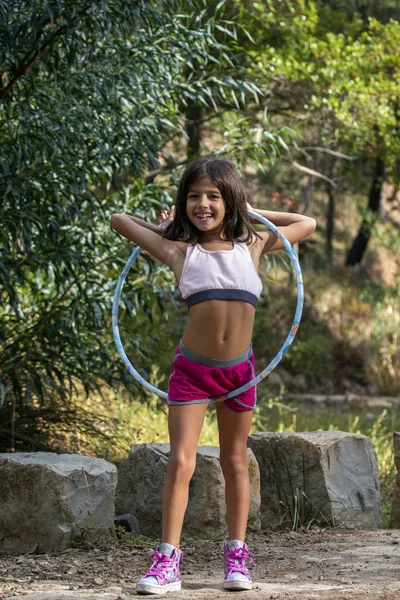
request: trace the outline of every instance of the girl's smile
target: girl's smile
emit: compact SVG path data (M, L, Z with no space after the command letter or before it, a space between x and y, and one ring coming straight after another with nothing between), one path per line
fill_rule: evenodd
M225 202L219 190L210 178L204 177L192 185L189 190L187 197L186 208L188 217L191 222L196 228L205 233L216 233L222 231L222 224L224 220L226 212Z

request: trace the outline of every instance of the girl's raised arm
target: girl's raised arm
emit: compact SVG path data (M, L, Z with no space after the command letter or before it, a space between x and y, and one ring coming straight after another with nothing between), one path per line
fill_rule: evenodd
M158 226L147 222L137 217L124 214L113 214L111 218L111 228L116 231L129 240L133 242L151 254L155 257L169 266L171 266L177 247L176 242L165 239L160 235L165 226L165 221Z
M294 213L271 211L251 208L249 204L248 206L251 210L263 216L277 226L284 237L286 237L291 244L298 242L312 234L315 231L317 223L315 219L298 213ZM283 244L271 230L266 232L258 232L263 241L263 247L262 252L268 252L278 250L284 248ZM258 223L255 219L253 223Z

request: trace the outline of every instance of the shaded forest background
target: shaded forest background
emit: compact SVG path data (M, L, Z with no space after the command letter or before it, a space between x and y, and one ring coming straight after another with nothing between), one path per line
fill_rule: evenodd
M149 402L146 395L127 374L115 350L111 332L111 303L117 277L132 248L108 228L111 213L126 211L156 222L161 209L171 206L179 177L188 161L201 154L230 156L242 171L251 201L255 206L297 211L316 216L319 231L298 248L305 276L306 306L299 335L277 374L287 390L398 396L400 392L399 368L400 302L400 195L397 188L400 169L400 55L400 7L395 0L310 1L188 0L75 2L42 0L9 2L0 0L0 203L1 219L0 295L0 451L65 449L71 430L83 439L106 436L113 418L102 424L90 400L96 394L105 409L113 390L123 389L128 398ZM165 387L169 359L186 319L169 272L144 254L131 273L121 301L121 328L126 351L151 381ZM265 291L257 318L254 341L260 364L272 358L288 331L294 311L295 289L285 253L269 256L263 273ZM267 381L260 394L267 399L275 392Z

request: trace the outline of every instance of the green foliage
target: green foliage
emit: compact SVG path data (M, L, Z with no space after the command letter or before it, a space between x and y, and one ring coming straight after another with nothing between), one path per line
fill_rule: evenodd
M140 208L147 217L160 205L160 191L144 187L140 180L146 169L159 168L158 152L171 138L185 132L180 110L194 100L209 106L239 88L233 49L215 39L222 26L234 37L232 24L219 21L216 15L205 19L204 4L174 1L125 3L119 1L96 3L90 0L80 3L23 0L1 4L0 53L2 84L0 91L1 142L0 146L1 236L0 278L1 282L1 398L5 405L2 415L5 428L15 421L15 411L22 413L24 401L46 404L71 397L78 383L88 392L102 381L127 380L121 365L114 362L110 347L109 316L115 268L121 267L121 242L109 230L109 217L116 202L120 211L134 193L141 187ZM131 314L143 307L151 314L150 292L145 293L139 284L132 304L127 296L124 301ZM214 53L224 55L226 69L217 79L208 66L216 61ZM201 75L191 81L183 67L193 61ZM122 194L109 195L111 191L122 188Z
M229 148L216 149L217 154L227 149L257 161L272 150L278 154L279 139L268 133L265 119L256 133L266 137L265 152L260 152L255 131L248 132L238 113L250 98L257 102L259 90L242 67L236 22L222 18L219 8L211 12L207 3L175 0L126 2L112 0L99 3L89 0L80 3L20 0L12 3L1 3L0 48L2 83L0 90L0 191L1 195L0 318L1 362L0 399L4 429L0 444L9 445L9 436L24 444L37 436L39 414L47 424L57 418L50 405L61 402L67 412L58 419L71 418L71 396L83 387L87 394L102 383L119 381L131 386L121 362L116 360L111 338L110 313L114 278L128 254L127 245L108 229L111 212L133 211L147 219L154 219L164 205L170 204L181 166L171 155L168 146L185 136L185 108L198 103L214 113L220 104L229 103L234 130L222 130ZM130 278L140 271L132 295L125 293L122 302L122 323L143 314L151 321L155 302L160 307L170 293L162 287L168 277L162 268L149 286L143 284L155 267L153 259L143 256ZM140 350L135 332L127 344L128 351L137 352L151 364L153 356L145 349ZM146 176L153 171L161 176L155 184L146 184ZM69 424L84 430L83 421L74 419ZM30 416L23 417L30 402ZM234 134L238 125L242 135ZM14 423L19 423L14 437Z
M329 170L333 161L328 154L314 160L306 144L348 152L363 160L341 172L350 180L368 172L368 157L382 154L392 163L399 154L397 90L399 86L399 23L389 18L397 14L391 1L376 11L369 0L353 2L360 14L350 14L343 2L216 0L109 1L57 2L50 0L21 1L0 3L0 59L2 78L0 93L0 213L2 221L0 267L0 402L3 406L0 447L9 448L13 435L22 447L36 439L42 449L57 427L91 433L94 421L70 400L78 390L89 394L105 382L134 387L114 352L109 315L115 276L129 254L127 244L109 231L109 217L114 210L132 212L154 221L161 208L171 204L179 176L187 160L185 143L188 107L202 106L205 132L212 138L212 154L228 154L243 168L256 165L258 171L275 161L274 168L287 192L302 189L291 168L282 169L282 161L293 165L298 152L316 170ZM141 362L148 377L157 377L151 365L159 355L155 330L168 330L168 324L156 315L167 301L176 306L171 276L148 256L142 256L130 275L121 303L121 327L128 354ZM303 323L299 333L299 346L289 357L295 370L311 369L319 380L330 372L328 343L322 330L311 340ZM384 349L391 365L381 387L396 389L390 369L396 365L397 337L387 344L376 325L374 348ZM271 351L286 327L285 319L276 321ZM339 30L334 15L345 15Z
M400 7L397 0L381 0L379 3L374 0L317 0L316 5L327 20L331 23L333 18L337 24L337 29L342 30L344 20L352 20L362 18L364 22L368 22L368 19L372 17L382 22L386 22L391 19L400 19Z
M284 78L283 91L278 97L285 102L285 112L295 118L306 116L308 123L324 118L326 135L330 135L333 126L339 129L340 143L348 146L348 151L358 153L362 151L384 154L391 160L396 159L400 151L397 132L399 117L399 111L397 90L400 82L400 60L397 50L400 40L400 22L392 20L384 24L371 16L365 24L361 19L343 19L341 32L331 31L330 14L319 14L316 3L299 0L284 3L272 1L258 4L259 14L256 58L260 67L259 77L263 77L266 82ZM272 99L272 112L275 105ZM276 110L282 110L278 104Z
M360 295L360 300L368 302L373 308L370 324L370 340L366 348L366 360L369 366L372 378L382 394L397 396L399 392L400 350L400 280L397 289L377 288L371 285L366 287Z
M331 378L332 374L332 361L331 342L325 331L320 333L308 330L305 334L299 336L295 344L288 357L289 364L295 373L303 373L312 382L322 382Z
M174 22L173 2L166 2L162 18L153 4L140 2L128 7L119 2L98 4L83 2L78 8L68 3L20 2L3 6L2 55L3 88L0 93L2 130L1 156L2 220L1 292L2 388L8 392L8 403L16 399L21 411L23 401L67 398L73 391L76 382L81 382L87 391L101 380L111 381L116 372L107 340L103 333L108 325L111 294L110 257L117 254L119 243L109 231L108 224L111 208L103 197L123 168L128 166L136 177L147 164L154 164L157 148L175 126L167 117L177 100L177 90L168 85L179 70L178 55L165 55L164 43L189 44L196 38L200 55L208 35L190 31L184 41L177 31L186 27ZM10 421L10 414L5 412L5 425Z

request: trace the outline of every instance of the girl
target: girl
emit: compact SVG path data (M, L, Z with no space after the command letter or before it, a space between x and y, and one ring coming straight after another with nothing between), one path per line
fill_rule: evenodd
M282 249L283 244L271 231L255 232L248 217L245 190L240 176L233 163L224 159L207 157L194 160L185 170L179 185L175 207L170 214L163 212L163 224L155 226L133 216L114 214L111 219L112 228L168 265L174 273L182 295L188 305L190 319L174 357L168 391L170 451L166 480L163 493L162 542L153 555L154 561L150 570L137 584L137 593L159 594L181 589L179 569L182 555L179 545L183 520L188 500L188 487L195 468L197 445L208 403L216 402L220 449L220 462L225 479L228 534L228 541L224 543L225 570L224 589L249 590L253 585L245 563L250 554L245 541L250 499L250 489L247 458L247 439L256 402L255 387L227 401L222 396L254 378L254 359L251 342L257 300L262 290L262 284L257 272L261 253ZM275 224L292 244L308 236L315 230L316 220L300 214L255 210Z

